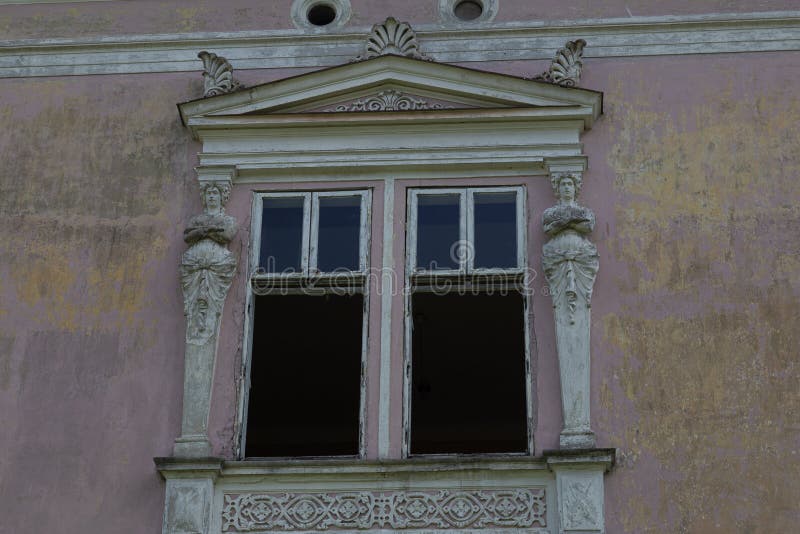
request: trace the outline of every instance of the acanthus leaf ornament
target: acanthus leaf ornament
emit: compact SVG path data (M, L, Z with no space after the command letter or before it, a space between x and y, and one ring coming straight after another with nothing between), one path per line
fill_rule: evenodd
M231 65L225 58L206 51L202 51L197 55L203 62L204 97L209 97L232 92L245 87L233 78L233 69Z
M366 44L364 53L353 60L360 61L386 55L398 55L428 61L433 60L421 52L416 33L407 22L399 22L392 17L388 17L383 23L374 25Z
M586 40L579 39L574 41L568 41L565 46L558 50L548 70L531 78L535 81L542 81L566 87L577 87L582 73L582 58L583 50L586 45Z
M332 111L341 112L384 111L404 111L433 110L444 109L445 105L437 103L433 103L390 89L391 90L381 91L375 95L360 99L353 102L336 106Z

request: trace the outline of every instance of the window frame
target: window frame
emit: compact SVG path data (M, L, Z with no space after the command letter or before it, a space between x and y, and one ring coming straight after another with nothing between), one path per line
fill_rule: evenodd
M370 293L368 272L370 264L371 232L373 201L372 187L366 185L355 189L349 188L332 190L319 189L252 191L251 210L251 237L250 241L246 296L246 318L244 322L243 377L239 403L239 424L235 455L242 460L261 460L274 461L287 460L306 461L316 459L349 458L366 459L367 437L366 433L367 403L366 378L368 371L368 352L370 305ZM359 405L358 455L291 456L287 457L260 457L246 456L246 445L253 350L253 333L255 314L255 296L269 295L273 288L261 293L254 291L254 285L259 282L272 283L276 281L289 283L276 287L277 291L286 294L300 294L315 291L314 296L344 291L363 294L361 354L361 367ZM318 239L319 197L360 196L359 271L320 273L311 271L312 260L311 251L313 239ZM303 225L301 251L301 270L295 273L270 273L260 272L261 239L263 228L263 210L264 198L303 198ZM348 278L350 283L343 288L336 284L343 278ZM313 282L312 286L306 286L303 282Z
M531 355L532 293L526 289L532 280L528 278L528 238L527 233L530 215L526 209L528 188L525 184L511 184L506 186L477 186L455 187L415 186L407 188L405 211L407 216L405 221L406 241L404 268L403 366L402 433L401 456L405 459L413 458L474 456L485 457L529 456L535 453L534 433L535 401ZM522 452L465 454L461 453L429 454L411 454L412 378L413 315L412 300L414 292L434 292L439 282L453 283L453 289L460 290L466 289L483 291L500 290L520 291L523 298L525 401L527 429L526 450ZM459 270L433 270L417 269L418 196L429 194L461 194L459 220L460 236L474 246L474 205L474 193L516 192L517 268L474 268L469 260L465 268L463 258Z

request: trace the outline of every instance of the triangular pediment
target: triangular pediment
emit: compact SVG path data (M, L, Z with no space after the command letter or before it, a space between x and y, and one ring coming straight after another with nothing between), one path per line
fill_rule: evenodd
M352 63L266 83L232 93L191 101L179 105L182 119L190 128L206 120L230 117L322 113L447 111L452 110L525 110L538 109L544 120L572 119L581 118L588 129L602 111L602 93L590 90L564 87L508 75L392 55L386 55L369 60Z

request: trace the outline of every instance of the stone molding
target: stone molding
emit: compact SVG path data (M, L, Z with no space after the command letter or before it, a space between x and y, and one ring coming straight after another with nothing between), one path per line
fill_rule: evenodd
M466 534L525 534L604 533L603 502L603 476L614 463L615 449L547 450L542 457L474 458L446 458L385 461L343 460L289 461L228 461L218 458L155 458L156 466L167 482L164 534L183 534L187 525L200 534L247 532L251 533L284 532L300 533L343 532L430 534L437 532L460 532Z
M579 37L591 43L583 57L588 58L783 51L800 51L800 11L644 17L482 24L478 27L453 28L443 24L416 25L416 33L427 54L438 62L454 63L551 60L553 51L562 47L565 41ZM325 33L290 30L115 36L91 38L36 39L0 41L0 78L17 77L170 72L191 72L197 70L196 55L198 50L214 50L236 65L237 70L283 68L321 68L345 63L362 52L368 28L349 28Z

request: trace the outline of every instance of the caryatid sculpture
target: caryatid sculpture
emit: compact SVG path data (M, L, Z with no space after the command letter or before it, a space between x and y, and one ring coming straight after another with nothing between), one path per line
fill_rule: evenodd
M544 231L550 239L543 247L543 268L550 290L554 311L561 386L563 417L563 428L560 438L560 447L565 448L591 448L595 446L595 438L590 426L590 334L591 316L590 311L592 291L599 265L597 249L587 236L594 230L595 217L591 210L577 204L576 199L582 184L582 176L578 173L566 173L554 172L551 176L551 183L559 204L545 210L543 216Z
M175 456L209 456L210 452L207 430L214 366L221 313L226 296L237 268L237 258L228 250L227 245L237 233L237 225L234 218L224 213L224 206L230 196L231 181L218 180L202 182L201 187L204 212L192 218L184 232L184 240L190 246L183 255L180 267L186 322L185 370L182 425L181 436L175 440Z

